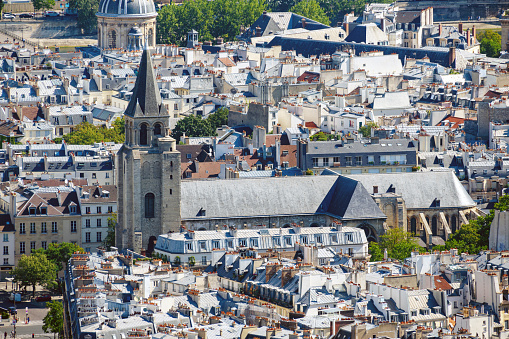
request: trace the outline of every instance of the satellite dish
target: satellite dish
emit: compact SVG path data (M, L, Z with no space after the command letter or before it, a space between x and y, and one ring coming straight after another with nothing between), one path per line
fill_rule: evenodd
M236 88L233 88L230 90L231 94L237 94L237 92L238 92Z

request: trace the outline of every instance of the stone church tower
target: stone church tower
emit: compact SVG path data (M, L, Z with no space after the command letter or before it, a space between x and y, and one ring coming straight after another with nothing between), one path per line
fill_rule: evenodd
M178 231L180 227L180 153L176 149L176 142L169 134L170 116L162 102L157 83L151 58L148 49L144 49L142 56L138 74L131 99L124 114L126 140L119 153L118 166L118 223L116 231L116 242L118 247L124 249L131 249L138 252L142 249L151 252L158 235L172 231Z

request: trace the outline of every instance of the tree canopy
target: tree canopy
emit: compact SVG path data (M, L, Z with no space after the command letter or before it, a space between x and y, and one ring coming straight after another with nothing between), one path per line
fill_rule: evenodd
M324 24L326 25L330 25L330 20L329 18L316 0L302 0L293 6L290 11L308 18Z
M227 41L233 40L240 32L241 27L249 27L263 12L266 8L265 0L216 0L212 1L204 0L190 0L178 5L174 4L163 6L157 16L158 32L157 39L159 43L185 45L187 40L187 33L193 29L198 31L200 41L212 40L218 37L222 37Z
M490 227L495 215L495 211L491 209L490 213L485 216L481 216L473 220L470 220L468 224L464 225L453 234L449 238L444 245L434 247L434 249L439 251L452 249L453 248L457 249L461 253L465 253L476 254L483 250L487 250L489 245L489 237ZM509 195L504 195L499 198L499 202L494 205L495 210L504 211L509 210Z
M98 12L99 4L99 0L70 0L69 4L69 8L77 10L77 20L78 26L83 32L87 33L91 33L96 31L97 27L97 20L96 13Z
M199 116L191 115L178 121L172 132L172 137L179 141L184 132L187 137L195 137L216 136L216 128L226 125L228 121L228 109L225 107L221 107L213 113L208 115L205 119Z
M362 125L359 129L359 133L361 133L363 137L365 137L367 138L371 136L371 130L372 128L376 128L379 126L374 122L369 122L363 126Z
M418 239L411 233L398 228L392 228L387 231L387 233L381 236L379 243L374 242L370 242L369 247L369 251L372 261L380 261L384 259L384 250L387 249L387 254L389 258L396 259L401 261L410 256L412 251L419 250L422 248L418 245Z
M484 31L480 31L477 35L477 39L480 43L480 52L487 55L489 57L499 57L501 49L501 34L493 30L486 30Z
M35 295L35 289L37 284L50 287L55 283L57 268L53 262L47 258L45 254L39 253L34 253L29 256L23 255L20 259L17 265L11 272L15 282L20 283L22 287L32 286L34 297Z
M63 314L64 310L61 301L51 301L46 303L46 307L50 309L43 319L43 324L42 328L45 333L56 333L60 336L63 336L63 325L64 327Z
M104 242L104 246L110 249L110 247L115 246L115 230L117 222L117 215L118 214L114 213L109 217L108 218L108 228L107 235L105 238Z
M69 144L84 144L88 145L99 142L108 142L123 143L125 140L125 120L122 118L112 122L112 128L108 128L104 126L96 126L87 122L83 122L76 127L74 131L68 134L64 135L63 139ZM54 142L59 142L56 138Z
M57 268L59 272L64 268L64 264L68 262L74 252L84 252L84 249L78 245L66 242L61 243L50 243L46 249L39 248L33 253L39 253L45 255Z
M32 0L33 6L35 11L38 11L42 9L52 9L55 4L55 0Z

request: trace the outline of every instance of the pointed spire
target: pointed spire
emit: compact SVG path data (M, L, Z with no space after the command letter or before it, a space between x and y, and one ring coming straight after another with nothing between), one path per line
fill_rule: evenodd
M144 115L151 114L159 114L160 109L162 102L158 87L150 54L147 44L145 44L139 68L138 74L131 99L125 112L126 115L135 116L137 105L139 107Z

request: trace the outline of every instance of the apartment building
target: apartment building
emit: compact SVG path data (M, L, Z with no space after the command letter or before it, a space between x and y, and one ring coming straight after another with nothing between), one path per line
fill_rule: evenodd
M106 238L108 230L108 220L113 214L117 212L117 188L113 185L107 185L103 186L78 186L76 190L81 207L82 214L81 218L82 231L81 235L82 245L86 252L96 252L98 247L102 245Z
M16 263L23 254L27 255L39 248L47 248L49 243L55 243L68 242L77 244L81 244L81 212L78 197L74 189L67 187L47 187L24 192L27 199L19 205L16 204L17 194L11 194L11 206L17 206L14 217L14 222L16 231L15 252Z

